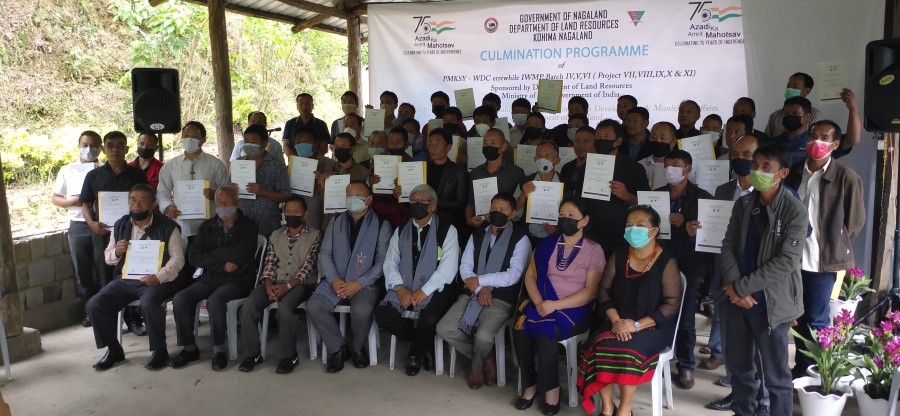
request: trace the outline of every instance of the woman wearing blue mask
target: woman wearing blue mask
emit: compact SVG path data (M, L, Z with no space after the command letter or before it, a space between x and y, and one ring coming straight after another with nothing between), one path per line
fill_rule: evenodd
M682 289L676 261L655 241L659 233L660 215L649 206L639 205L629 209L624 236L630 247L613 254L606 266L600 284L596 319L601 322L598 329L591 334L582 352L578 383L585 410L590 414L594 411L593 394L599 392L602 400L601 415L631 415L632 400L638 385L651 381L661 351L672 343ZM613 384L618 385L621 399L618 408L613 401Z

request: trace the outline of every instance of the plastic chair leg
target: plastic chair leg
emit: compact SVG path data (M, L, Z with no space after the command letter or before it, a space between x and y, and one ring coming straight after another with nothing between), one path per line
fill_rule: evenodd
M505 349L506 345L505 340L505 332L503 328L495 335L495 359L497 367L497 385L501 387L506 385L506 372Z
M230 360L236 360L238 357L237 342L237 331L238 311L240 304L236 301L231 301L227 303L226 318L228 343L229 357ZM245 352L246 355L249 352Z
M456 361L457 356L457 352L455 348L451 345L449 350L450 356L450 360L449 375L451 378L455 377Z
M266 357L267 349L267 340L269 319L269 315L271 306L264 308L262 322L260 330L260 353L263 359Z
M571 338L566 341L566 350L567 370L569 407L576 407L578 404L577 390L576 386L577 378L577 342Z
M377 365L377 350L379 342L378 341L379 335L377 323L373 319L373 322L369 332L368 339L369 357L369 361L371 366Z
M117 338L120 345L122 344L123 337L122 330L122 326L124 323L124 310L120 310L118 313L117 318Z
M444 372L444 341L441 337L436 335L434 340L435 360L435 375L442 375ZM451 362L451 378L452 376L452 369L453 364ZM451 348L451 355L453 350Z
M392 371L395 367L395 358L397 338L396 335L391 334L390 348L389 363L389 367Z

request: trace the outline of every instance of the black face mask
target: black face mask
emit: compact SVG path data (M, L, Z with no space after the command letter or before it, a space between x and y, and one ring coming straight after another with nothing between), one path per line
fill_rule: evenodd
M671 147L668 143L658 142L649 141L647 144L648 148L654 157L663 157L667 155L671 151Z
M387 150L388 154L396 156L401 156L405 154L406 154L405 148L394 149L392 148L388 148Z
M508 222L509 218L506 214L498 211L491 211L489 214L489 218L490 224L498 228L504 228Z
M342 148L335 148L334 151L335 158L341 163L344 163L350 160L352 155L351 154L350 149Z
M145 159L149 159L153 158L155 153L156 149L148 149L140 147L137 148L137 153L139 157Z
M744 177L750 175L752 165L752 161L745 159L738 158L736 159L730 159L730 165L731 169L737 176Z
M142 221L148 218L151 214L149 210L148 211L140 212L130 211L130 216L132 220L137 221Z
M488 161L492 161L497 159L500 155L499 147L489 146L482 146L482 153Z
M458 133L459 127L457 124L453 123L451 124L445 124L443 125L443 129L448 132L451 136L459 134Z
M432 111L435 116L435 118L442 118L446 111L446 106L442 105L436 105L432 107Z
M558 220L558 228L564 235L568 236L572 236L579 231L578 224L579 220L571 218L565 217L560 217Z
M596 154L608 154L615 149L614 143L616 142L614 140L596 139L594 142Z
M523 141L535 140L540 138L542 133L541 129L538 127L527 127L523 133L522 137Z
M419 220L423 219L429 215L429 211L428 211L430 204L424 203L410 203L410 214L414 219Z
M285 222L288 228L296 228L300 227L303 223L303 217L301 216L285 216Z
M782 122L783 127L789 132L795 131L799 129L803 126L800 116L794 115L784 115Z

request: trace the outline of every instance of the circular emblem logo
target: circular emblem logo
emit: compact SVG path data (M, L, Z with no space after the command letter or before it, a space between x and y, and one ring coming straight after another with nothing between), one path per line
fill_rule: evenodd
M161 123L154 123L150 125L150 129L155 131L159 131L164 129L165 127L165 125Z
M883 86L884 86L888 85L894 81L895 77L892 73L883 77L879 80L879 84Z
M491 17L487 19L486 19L484 23L484 28L487 33L492 33L496 32L499 26L498 20L492 17Z

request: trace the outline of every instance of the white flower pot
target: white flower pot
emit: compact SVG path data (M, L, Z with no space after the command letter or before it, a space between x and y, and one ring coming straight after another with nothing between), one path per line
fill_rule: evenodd
M889 402L885 399L872 399L863 389L862 385L852 386L857 399L860 411L860 415L877 415L875 416L887 415L889 410ZM894 416L900 416L900 406L894 411Z
M837 389L848 392L852 395L851 385L855 378L853 375L845 375L847 376L840 377L837 383ZM807 368L807 373L812 383L817 385L821 384L820 376L817 370L817 365L812 365Z
M793 381L793 385L798 394L801 410L801 414L805 416L840 416L846 403L849 393L846 389L839 387L837 388L844 393L839 396L832 394L825 396L817 392L806 392L805 387L819 385L810 377L801 377Z
M834 317L840 314L841 310L847 309L852 317L855 313L856 309L861 299L862 298L858 297L852 300L848 301L837 299L839 300L831 300L829 305L830 311L830 315L833 321Z

